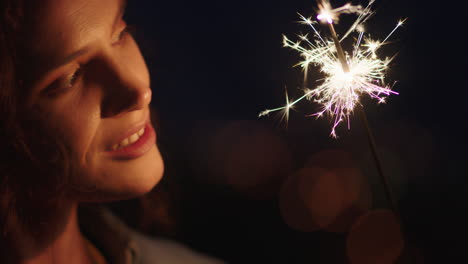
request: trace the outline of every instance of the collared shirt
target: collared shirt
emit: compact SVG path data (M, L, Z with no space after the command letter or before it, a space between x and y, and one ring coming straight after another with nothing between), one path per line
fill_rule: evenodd
M80 228L83 233L103 255L109 264L211 264L224 264L224 262L197 252L179 243L166 239L157 238L146 236L127 226L119 219L108 210L101 207L81 207L79 211L79 216Z

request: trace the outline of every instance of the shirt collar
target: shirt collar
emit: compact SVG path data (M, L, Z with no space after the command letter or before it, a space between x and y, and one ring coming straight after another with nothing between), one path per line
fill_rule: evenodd
M140 253L136 242L132 238L130 230L122 221L115 216L107 209L101 206L83 205L85 206L80 206L78 215L81 231L101 252L109 263L118 264L140 264Z

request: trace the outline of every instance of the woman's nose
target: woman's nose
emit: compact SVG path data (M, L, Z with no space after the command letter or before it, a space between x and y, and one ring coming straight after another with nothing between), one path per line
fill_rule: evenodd
M108 74L102 74L108 76L103 85L103 95L101 116L104 118L116 116L127 113L132 111L141 110L148 106L151 100L152 94L149 83L146 66L140 69L137 67L132 68L124 62L119 62L111 59L107 61L106 66L108 70Z

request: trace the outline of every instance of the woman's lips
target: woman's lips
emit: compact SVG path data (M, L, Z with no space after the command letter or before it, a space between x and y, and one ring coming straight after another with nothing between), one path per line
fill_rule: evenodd
M124 159L124 160L137 158L143 155L151 149L156 142L156 134L151 124L151 122L147 122L144 128L144 133L140 136L138 140L133 143L127 145L127 146L106 152L113 158L118 159Z

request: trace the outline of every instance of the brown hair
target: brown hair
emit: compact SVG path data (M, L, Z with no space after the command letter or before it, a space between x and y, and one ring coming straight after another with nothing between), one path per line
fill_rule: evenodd
M45 126L43 120L45 118L39 109L25 109L24 105L25 91L25 82L20 76L24 75L25 63L24 57L25 51L21 44L24 43L25 32L27 32L25 19L32 9L26 9L25 0L0 0L0 135L1 139L0 144L0 229L4 237L8 231L5 227L8 216L14 211L19 221L27 228L34 228L31 222L38 222L46 206L51 206L52 199L57 199L57 195L61 195L67 176L71 171L67 148L59 137L50 137L50 129Z

